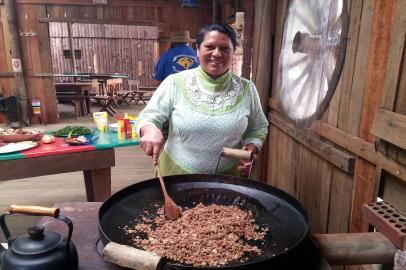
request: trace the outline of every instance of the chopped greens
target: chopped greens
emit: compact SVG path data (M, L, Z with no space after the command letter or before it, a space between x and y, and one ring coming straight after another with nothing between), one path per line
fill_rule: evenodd
M94 132L90 129L85 127L79 126L67 126L63 128L52 133L53 135L61 137L65 137L69 135L74 136L84 135L93 133Z

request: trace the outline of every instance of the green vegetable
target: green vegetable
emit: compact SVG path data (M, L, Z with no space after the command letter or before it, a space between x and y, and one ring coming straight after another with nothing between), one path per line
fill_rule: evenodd
M61 137L65 137L69 135L74 136L84 135L93 133L94 132L90 129L85 127L77 126L67 126L63 128L52 133L53 135Z

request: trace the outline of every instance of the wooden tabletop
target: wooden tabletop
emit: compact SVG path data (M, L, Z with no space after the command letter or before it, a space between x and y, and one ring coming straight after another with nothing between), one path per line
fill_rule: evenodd
M102 203L100 202L67 202L65 203L58 203L53 206L60 209L60 214L69 217L73 223L73 231L72 240L78 250L79 260L79 270L119 270L125 269L104 261L99 254L96 246L99 239L98 229L98 210ZM67 226L65 223L50 217L45 217L40 220L39 225L45 226L47 230L54 231L66 236L67 232Z
M57 82L56 81L55 86L91 86L94 84L91 82Z

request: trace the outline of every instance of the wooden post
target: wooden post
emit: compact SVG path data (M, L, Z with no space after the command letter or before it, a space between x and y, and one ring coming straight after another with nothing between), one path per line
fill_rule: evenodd
M72 23L68 22L67 24L68 30L68 34L69 44L71 55L71 60L72 70L74 74L77 74L76 61L75 53L74 51L74 47L72 31ZM74 80L76 80L76 77L74 77Z
M245 2L244 25L243 54L242 73L242 77L249 79L251 78L251 64L252 56L253 38L254 26L255 4L255 0L246 0Z
M370 132L374 121L374 117L379 106L381 98L385 89L385 79L388 63L388 57L390 52L392 31L393 24L396 8L396 1L376 1L374 4L374 10L372 24L372 28L371 45L369 51L368 62L363 104L359 129L359 138L371 143L374 143L374 137ZM353 188L353 196L350 227L350 232L360 232L367 231L369 225L363 220L362 209L362 204L373 202L378 193L379 181L376 177L379 173L375 172L378 168L373 164L363 159L357 158L355 166Z
M20 45L19 41L18 30L15 12L14 0L4 0L4 11L7 22L8 27L8 31L10 35L10 49L11 56L13 63L12 63L15 74L17 93L19 112L19 120L26 125L30 125L30 114L29 110L27 94L24 77L23 68L23 64Z
M219 0L213 0L212 15L212 20L214 23L221 22L221 4Z
M271 50L273 37L275 28L275 19L276 1L260 0L255 0L254 34L253 38L252 61L252 80L256 85L261 101L261 105L266 116L268 112L268 104L271 88L272 66L273 51ZM257 159L257 166L253 174L253 178L265 180L267 165L267 145L264 145L262 150Z
M392 264L397 248L392 242L379 232L372 232L370 233L352 233L330 234L315 234L311 236L313 242L319 250L322 256L327 260L330 265L349 265L372 264Z

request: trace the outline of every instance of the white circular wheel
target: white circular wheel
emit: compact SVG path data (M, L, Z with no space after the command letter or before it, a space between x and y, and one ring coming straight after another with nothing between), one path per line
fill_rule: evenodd
M291 0L285 20L280 58L280 72L281 86L280 97L283 107L289 118L293 120L298 127L307 127L315 119L319 119L327 107L336 88L344 63L348 25L347 0Z

